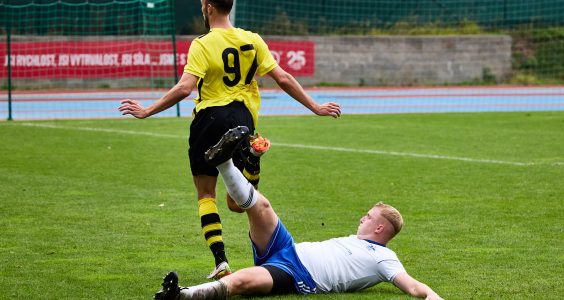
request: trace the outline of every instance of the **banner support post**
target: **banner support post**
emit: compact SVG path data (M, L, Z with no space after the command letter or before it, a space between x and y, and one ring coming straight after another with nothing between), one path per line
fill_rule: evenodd
M178 83L179 79L178 72L177 59L176 38L176 22L174 12L175 14L174 6L175 0L170 0L170 10L172 22L171 31L171 39L173 51L173 64L174 72L175 84ZM179 101L176 105L176 116L179 117L181 116L180 111L180 103Z
M13 120L12 113L12 86L11 53L11 17L10 18L6 18L7 24L6 28L7 34L7 57L8 81L8 119L6 120L10 121ZM9 13L8 15L11 16Z

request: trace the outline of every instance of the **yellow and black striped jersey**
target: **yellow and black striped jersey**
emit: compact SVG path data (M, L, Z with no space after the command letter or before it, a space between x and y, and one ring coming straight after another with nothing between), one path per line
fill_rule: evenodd
M184 73L189 73L199 77L198 84L198 95L196 99L196 112L208 107L226 105L234 101L240 101L244 103L251 113L256 127L260 102L260 96L257 83L254 78L255 74L261 76L271 71L278 66L271 54L266 44L258 34L238 28L225 29L221 28L212 28L210 32L193 40L189 49L187 63L184 69Z

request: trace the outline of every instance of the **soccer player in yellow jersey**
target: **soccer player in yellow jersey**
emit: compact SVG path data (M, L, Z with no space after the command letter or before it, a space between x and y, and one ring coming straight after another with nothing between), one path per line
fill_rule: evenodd
M233 0L201 0L203 16L209 32L193 40L190 47L184 72L179 82L160 99L148 107L143 107L138 101L129 99L123 100L119 109L124 115L129 114L137 118L145 118L169 108L188 96L195 87L199 90L196 100L195 115L190 127L189 148L190 165L197 194L199 212L203 234L215 259L215 267L209 277L217 279L231 272L226 258L222 236L222 227L216 203L216 185L218 170L204 161L204 152L220 140L225 131L236 126L247 126L253 133L256 127L260 102L260 97L255 75L261 76L267 74L287 93L314 113L321 116L339 117L342 111L337 103L329 102L321 105L316 103L303 89L293 76L282 69L272 57L266 44L258 34L233 27L229 19L229 14L233 5ZM235 153L233 159L235 166L240 169L248 180L256 185L258 177L260 151L254 151L247 140ZM227 202L230 210L242 212L228 195Z

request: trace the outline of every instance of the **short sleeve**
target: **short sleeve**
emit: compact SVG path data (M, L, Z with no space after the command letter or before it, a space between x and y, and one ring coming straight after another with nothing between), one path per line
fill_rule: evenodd
M257 61L258 67L256 72L260 77L276 68L278 65L276 61L273 57L267 45L261 37L257 34L255 34L257 50Z
M391 282L394 280L395 276L406 271L401 262L397 260L393 260L389 259L390 260L384 260L379 262L378 265L378 271L387 282Z
M204 78L206 73L208 69L208 61L206 57L204 49L201 43L196 39L192 41L189 49L188 54L187 62L184 68L184 73L189 73L196 76L200 78Z

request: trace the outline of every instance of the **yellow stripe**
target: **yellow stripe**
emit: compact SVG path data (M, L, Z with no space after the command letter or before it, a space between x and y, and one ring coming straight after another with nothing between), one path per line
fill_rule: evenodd
M202 232L205 233L214 230L221 230L222 228L222 227L221 223L214 223L216 224L211 224L207 225L202 228Z
M218 209L216 203L216 199L212 198L205 198L198 200L198 204L199 216L201 217L208 214L214 213L218 213Z
M207 240L207 245L209 246L214 243L218 242L222 242L222 237L220 236L213 236L208 239Z
M256 180L260 178L260 174L253 175L249 173L245 168L243 171L243 173L244 177L248 180L250 181L252 180Z

